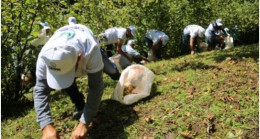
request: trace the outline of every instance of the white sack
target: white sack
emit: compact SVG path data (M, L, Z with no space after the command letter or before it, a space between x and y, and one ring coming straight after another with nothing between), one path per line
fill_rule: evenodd
M123 104L129 105L134 103L150 95L150 93L153 82L155 76L153 72L144 66L137 64L135 64L128 67L122 72L118 83L111 97L111 99L118 101ZM124 97L124 89L128 88L129 87L134 87L134 89L130 92L132 93L126 94Z

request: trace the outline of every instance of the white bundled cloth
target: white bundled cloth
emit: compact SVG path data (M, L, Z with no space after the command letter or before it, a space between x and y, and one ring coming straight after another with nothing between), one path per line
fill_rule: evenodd
M233 47L234 47L233 41L233 37L228 36L224 38L226 39L224 40L225 44L225 49L229 49Z
M153 82L155 76L153 72L144 66L137 64L135 64L128 67L122 72L118 83L111 97L111 99L118 101L123 104L128 105L132 104L150 95L150 93ZM130 87L132 88L130 93L125 94L125 89L127 88Z
M147 59L150 61L154 61L155 59L155 57L152 52L152 49L148 51L148 55Z

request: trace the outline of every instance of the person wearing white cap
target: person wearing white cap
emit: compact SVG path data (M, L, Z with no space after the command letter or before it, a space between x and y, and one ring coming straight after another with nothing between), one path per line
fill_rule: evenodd
M67 25L58 29L41 50L38 57L36 71L36 84L34 88L34 106L37 116L37 122L39 123L42 130L42 138L58 138L58 134L57 131L53 125L53 121L51 117L50 109L49 105L50 99L50 89L63 89L70 88L75 82L75 77L81 77L88 74L88 84L89 88L87 102L84 107L83 113L80 118L80 122L71 134L71 138L86 138L89 123L91 122L93 118L96 114L102 98L104 85L103 82L102 72L104 64L103 64L99 43L95 39L93 35L88 31L89 29L83 25L78 24L74 25Z
M77 21L75 17L69 17L68 19L68 23L71 25L72 24L77 24Z
M143 60L147 62L150 62L147 58L142 55L134 49L135 45L135 41L133 40L128 40L127 45L123 45L121 49L122 49L122 51L126 53L129 57L133 58L133 59L136 63L140 63L141 60ZM122 69L124 69L128 66L131 65L131 62L127 59L125 57L121 56L118 64L119 64Z
M142 55L134 49L136 44L135 45L135 41L133 40L129 40L127 44L128 45L123 45L122 47L122 51L126 53L128 54L126 55L128 55L134 59L136 59L133 61L137 62L140 62L140 60L143 60L147 62L150 62L146 57Z
M134 26L130 26L126 28L116 27L110 28L106 30L104 34L100 34L99 36L104 42L106 46L107 57L111 57L113 55L112 50L113 52L113 44L115 44L117 52L128 59L131 63L133 60L133 59L125 54L121 49L123 43L125 39L134 37L136 32L136 28Z
M32 46L37 47L41 45L44 45L49 39L50 32L50 28L47 22L43 23L42 21L40 24L40 25L42 29L40 31L37 38L32 41L31 44Z
M205 32L206 42L208 45L208 49L211 50L215 48L218 43L223 50L224 47L224 38L223 34L228 35L226 34L225 33L225 32L223 28L222 20L221 19L217 19L215 22L211 23L210 24L206 30Z
M182 37L183 41L182 40L183 44L182 47L181 51L182 49L182 54L190 53L191 55L195 54L195 46L196 48L196 45L198 50L200 46L199 46L201 38L204 36L205 30L204 28L198 25L189 25L185 27L183 33L183 39Z
M41 48L49 39L51 37L49 37L51 30L48 23L46 22L39 22L40 28L37 38L36 38L30 43L32 47L32 49L28 49L25 51L25 55L26 53L28 59L30 59L27 64L29 68L27 73L21 75L21 78L23 82L23 85L27 86L30 82L31 83L35 84L35 70L36 64L35 66L36 59Z
M145 44L148 48L152 50L152 54L154 57L154 61L157 61L159 57L160 58L161 58L160 51L161 47L166 45L169 39L168 34L167 36L164 32L156 30L152 29L154 30L150 30L145 34L145 38L144 40Z

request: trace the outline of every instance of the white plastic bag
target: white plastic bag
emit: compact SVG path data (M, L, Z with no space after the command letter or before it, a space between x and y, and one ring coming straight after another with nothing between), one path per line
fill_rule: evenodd
M233 41L233 37L231 37L227 36L227 38L226 36L224 41L225 43L225 49L229 49L233 47L234 47Z
M150 93L153 82L155 76L153 72L144 66L137 64L135 64L128 67L122 72L118 83L111 97L111 99L118 101L123 104L129 105L134 103L150 95Z
M147 59L150 61L154 61L155 59L155 58L152 52L152 48L149 52L148 50L148 55Z

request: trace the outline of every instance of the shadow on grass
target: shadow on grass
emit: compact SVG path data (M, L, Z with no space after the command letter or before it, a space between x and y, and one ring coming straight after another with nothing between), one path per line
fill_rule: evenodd
M199 58L203 58L208 57L206 58L212 59L217 62L219 63L225 60L229 57L234 60L240 60L244 57L245 58L252 58L256 61L258 61L259 55L259 51L258 44L252 44L254 45L240 46L236 46L235 48L227 50L221 50L217 51L213 54L204 55L200 55L196 56Z
M199 69L206 70L211 69L215 69L215 68L219 70L220 70L220 68L215 66L209 65L207 65L201 62L189 61L190 62L181 63L172 67L171 69L172 71L176 71L180 72L190 69L194 70Z
M16 102L5 104L6 103L1 103L1 119L2 121L10 119L14 119L17 118L22 117L27 114L28 114L28 110L29 112L34 106L33 101L25 100L21 102Z
M118 138L122 139L126 139L130 136L125 130L128 126L132 125L138 118L137 112L133 109L135 105L148 101L157 95L160 95L160 92L156 92L157 88L155 84L153 84L150 96L138 102L131 105L124 105L116 101L112 100L106 100L101 102L100 109L96 117L97 120L90 129L88 133L88 139L118 139Z

